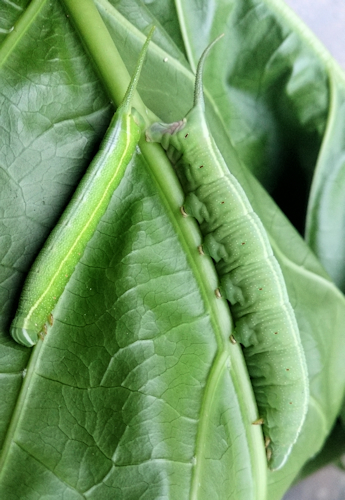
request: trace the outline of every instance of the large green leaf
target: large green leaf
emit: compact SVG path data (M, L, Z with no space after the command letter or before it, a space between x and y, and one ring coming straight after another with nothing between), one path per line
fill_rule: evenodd
M38 0L6 3L1 21L0 72L1 243L1 438L2 442L0 498L115 498L280 499L307 460L320 450L338 415L344 392L345 373L343 369L345 299L306 244L251 172L259 178L288 216L298 195L298 217L292 220L298 229L303 228L309 187L318 161L309 207L309 237L323 248L332 247L327 221L340 221L343 207L340 200L327 207L318 200L332 200L332 178L342 179L342 164L344 81L342 73L297 18L280 1L224 0L216 2L183 2L95 1L103 25L91 0L66 0L62 3ZM157 27L139 85L140 96L150 111L165 121L181 118L191 106L195 65L204 47L223 31L225 35L208 59L205 69L205 90L209 126L223 154L264 223L285 276L292 305L296 312L309 371L311 397L306 423L286 465L278 472L267 472L260 428L250 425L258 413L240 347L228 343L232 320L225 304L214 306L213 291L217 279L211 261L199 258L196 248L201 239L196 223L179 215L183 195L169 164L158 146L142 142L54 313L54 324L45 340L31 350L14 344L8 332L25 276L95 152L113 112L109 99L118 105L126 88L140 48L152 23ZM340 284L344 249L337 245L338 264L331 277ZM328 179L327 163L338 167Z

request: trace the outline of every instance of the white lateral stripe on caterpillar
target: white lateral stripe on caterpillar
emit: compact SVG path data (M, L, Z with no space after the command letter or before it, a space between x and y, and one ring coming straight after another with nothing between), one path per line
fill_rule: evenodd
M131 107L132 102L150 40L153 34L154 27L150 32L141 51L136 68L123 100L113 118L98 152L91 163L64 212L35 261L24 284L17 312L10 329L13 339L29 348L47 333L47 323L52 324L52 311L64 290L100 220L107 208L114 191L119 184L139 142L144 126L144 121Z
M304 423L309 401L309 388L307 368L296 319L290 303L283 275L278 262L275 258L266 232L259 218L255 213L242 187L230 172L207 127L202 87L202 70L206 55L217 39L204 52L199 61L195 84L194 105L184 119L171 124L155 123L146 131L146 140L161 143L174 166L185 194L184 211L198 220L203 238L202 250L213 258L220 281L220 289L215 290L215 297L225 296L229 302L235 325L235 335L229 340L233 343L239 341L244 347L243 351L263 425L263 433L270 444L267 453L269 467L273 470L281 468L287 459Z
M61 260L61 261L42 294L38 297L36 301L29 310L25 318L23 328L26 334L25 339L29 336L25 328L30 328L30 321L32 316L47 295L50 294L56 280L62 271L65 265L66 264L84 236L88 231L91 225L94 225L94 221L96 216L104 202L109 198L109 194L113 192L113 185L116 178L123 167L123 163L128 153L132 140L130 135L126 134L124 138L125 143L122 152L112 176L106 186L104 186L104 190L92 211L89 219L76 237L74 242ZM129 116L125 118L126 124L126 129L130 129L130 123ZM100 177L98 173L96 177Z

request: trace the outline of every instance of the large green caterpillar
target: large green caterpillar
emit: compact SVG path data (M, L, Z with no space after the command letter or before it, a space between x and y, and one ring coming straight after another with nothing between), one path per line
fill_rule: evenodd
M230 172L207 127L202 84L202 74L205 57L217 39L206 48L199 61L196 78L193 107L182 120L170 124L154 123L146 133L147 141L160 142L175 168L185 194L185 201L181 211L196 218L203 236L202 249L214 259L219 279L219 288L215 292L218 297L223 294L229 302L235 325L235 338L244 346L244 355L256 398L260 417L256 423L262 423L269 467L274 470L283 466L301 430L308 406L309 390L306 364L294 312L290 304L281 268L273 254L267 234L259 218L253 209L242 187Z
M17 342L30 347L37 343L39 337L43 338L47 330L47 323L52 323L52 312L86 247L109 203L114 191L120 183L126 168L131 159L143 131L143 122L139 114L133 113L131 105L149 43L153 33L152 29L141 51L137 65L123 101L116 111L99 150L90 165L63 214L48 238L32 267L24 285L16 315L11 325L10 333Z

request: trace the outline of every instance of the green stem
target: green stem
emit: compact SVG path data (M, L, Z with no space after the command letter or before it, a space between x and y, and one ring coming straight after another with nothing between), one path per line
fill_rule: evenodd
M108 30L93 0L61 0L65 7L76 29L80 36L82 42L86 48L110 97L117 107L121 104L131 79L126 67ZM136 91L133 100L133 106L139 111L143 118L147 120L147 110L138 93ZM146 37L142 35L144 45Z
M33 0L25 10L22 16L18 20L13 27L12 31L8 34L4 41L1 45L0 56L0 67L4 65L8 58L14 50L32 24L47 2L49 0Z

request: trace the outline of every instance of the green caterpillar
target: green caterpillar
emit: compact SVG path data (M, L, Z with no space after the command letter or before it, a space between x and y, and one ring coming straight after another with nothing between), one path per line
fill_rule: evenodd
M109 203L114 191L118 186L131 159L143 131L143 122L138 113L132 112L131 105L150 40L153 34L153 27L141 51L137 65L123 101L115 113L101 146L80 183L62 216L48 238L32 267L23 288L17 312L10 329L11 336L19 343L30 347L37 343L39 337L43 338L47 330L47 323L52 324L52 312L72 274Z
M274 255L266 232L240 184L230 172L207 127L202 84L203 67L206 56L219 37L203 53L199 62L196 77L193 107L182 120L170 124L154 123L146 132L146 140L161 143L175 168L185 194L185 201L181 211L196 218L203 236L202 250L213 258L219 278L219 288L215 292L217 297L224 295L229 302L235 325L235 338L244 346L244 355L256 398L260 417L255 423L262 423L269 467L273 470L281 468L286 461L303 425L308 405L309 391L306 363L294 312L290 303L281 269ZM236 342L232 335L231 342Z

